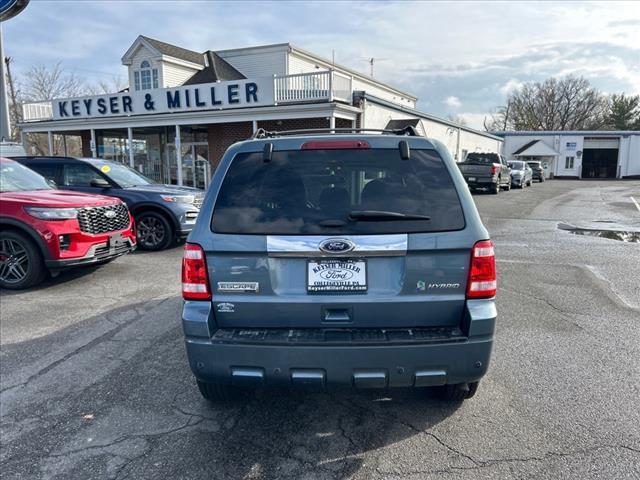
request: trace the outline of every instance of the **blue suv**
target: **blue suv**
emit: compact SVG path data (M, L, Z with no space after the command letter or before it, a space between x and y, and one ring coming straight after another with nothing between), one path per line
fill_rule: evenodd
M185 245L182 274L183 308L182 318L189 362L202 395L209 400L228 399L243 387L352 385L357 388L438 387L445 398L459 401L473 396L489 365L496 317L496 276L494 250L464 180L443 143L415 135L415 130L383 131L376 135L350 129L346 132L259 132L253 139L235 144L227 150L214 176L196 224Z
M196 188L159 184L133 169L121 163L97 158L41 157L14 157L13 159L35 171L63 189L111 196L119 198L125 202L134 218L137 232L138 247L147 250L160 250L166 248L176 241L186 238L195 224L204 195L204 191Z

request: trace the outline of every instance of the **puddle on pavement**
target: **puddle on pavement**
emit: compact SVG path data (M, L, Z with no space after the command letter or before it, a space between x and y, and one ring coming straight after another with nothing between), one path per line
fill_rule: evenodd
M632 243L640 243L640 228L622 225L615 222L605 221L598 221L593 223L598 224L592 228L591 226L585 227L576 226L566 223L559 223L558 228L574 235L591 236ZM609 228L601 228L608 224Z

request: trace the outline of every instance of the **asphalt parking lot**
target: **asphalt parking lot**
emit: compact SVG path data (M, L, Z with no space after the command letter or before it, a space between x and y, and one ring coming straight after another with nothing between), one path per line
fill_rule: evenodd
M29 292L1 292L0 354L1 426L0 470L4 479L178 479L293 478L298 479L455 478L640 479L640 244L572 234L557 228L558 222L614 222L640 227L640 213L629 197L640 199L640 181L581 182L556 180L497 195L473 195L496 244L499 274L499 322L492 364L475 397L463 404L444 404L427 391L334 391L327 393L264 390L236 403L211 407L200 397L187 365L180 323L180 247L157 253L136 253L100 268L67 272Z

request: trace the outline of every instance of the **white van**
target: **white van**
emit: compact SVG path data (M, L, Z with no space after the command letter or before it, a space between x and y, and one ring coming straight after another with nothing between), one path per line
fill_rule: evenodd
M13 142L1 141L0 144L0 157L11 158L9 157L25 156L27 155L25 150L20 143Z

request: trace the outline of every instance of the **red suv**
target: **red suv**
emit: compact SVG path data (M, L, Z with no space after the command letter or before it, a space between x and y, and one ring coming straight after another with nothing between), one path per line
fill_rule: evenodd
M12 160L0 158L0 287L12 289L26 288L41 282L49 271L55 272L70 267L95 263L104 263L135 249L136 241L132 219L126 206L121 200L105 196L85 194L55 189L40 175Z

